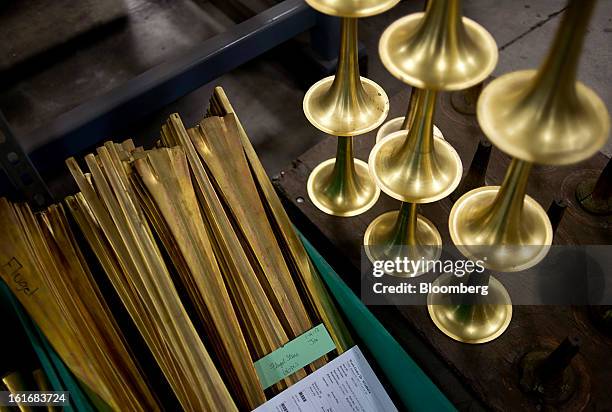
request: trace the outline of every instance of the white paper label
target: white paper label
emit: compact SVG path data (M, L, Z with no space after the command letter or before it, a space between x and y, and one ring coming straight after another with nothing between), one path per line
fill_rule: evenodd
M296 411L305 412L354 412L358 411L369 412L391 412L397 410L387 393L369 365L359 348L355 346L313 373L282 392L264 404L255 409L255 412L292 412Z

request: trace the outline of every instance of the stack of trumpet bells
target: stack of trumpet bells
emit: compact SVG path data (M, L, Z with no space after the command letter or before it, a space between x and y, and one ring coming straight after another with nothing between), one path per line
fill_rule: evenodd
M378 132L377 141L369 157L369 165L372 175L383 192L392 197L408 204L403 204L395 224L387 223L393 218L392 214L381 215L368 227L364 241L367 250L379 249L375 242L400 243L397 234L403 231L409 234L402 239L414 248L418 245L427 246L431 243L441 244L439 232L425 217L417 217L416 204L434 202L444 198L456 189L461 178L462 168L461 160L455 150L441 137L441 133L433 123L437 92L458 90L470 87L484 80L494 68L497 61L497 48L491 35L476 23L461 16L460 2L432 1L427 4L426 12L412 14L394 22L383 32L379 44L380 57L387 70L401 81L413 87L406 117L391 120ZM413 212L411 218L402 218L404 210L410 208ZM407 225L406 229L400 229L401 224Z
M477 104L477 118L485 134L497 148L513 157L501 187L483 187L468 192L455 203L449 218L449 227L452 240L464 255L473 259L488 257L487 266L497 271L512 272L530 268L542 260L552 243L552 227L544 209L525 193L528 176L533 162L550 165L563 165L579 162L591 156L602 147L608 137L609 117L603 103L595 93L576 80L576 72L582 41L594 2L580 3L575 1L570 3L549 54L538 71L533 70L510 73L491 82L482 92ZM441 323L438 315L436 324Z
M504 272L518 271L534 266L545 256L552 242L552 226L542 207L524 192L532 162L557 165L572 163L588 158L600 148L608 137L609 119L604 105L594 92L575 81L577 61L593 1L583 8L574 1L567 11L551 52L539 71L531 71L512 73L495 80L484 89L477 103L478 120L484 132L498 148L514 157L501 187L483 187L468 192L455 203L449 218L449 227L452 240L466 257L473 260L487 258L487 267ZM447 90L456 90L469 87L484 79L494 67L497 55L494 41L483 28L467 19L462 20L456 3L434 1L429 4L426 13L408 16L395 22L383 33L380 43L381 58L389 71L401 80L413 86ZM408 140L396 132L388 134L391 126L408 128L414 117L425 116L429 111L419 112L427 99L418 104L412 97L408 114L403 121L396 119L380 131L369 161L372 175L385 193L402 201L427 202L438 200L436 195L427 197L427 189L432 187L414 178L425 172L410 170L413 164L422 165L420 156L397 156ZM496 311L501 314L488 328L490 336L470 337L470 329L484 330L467 326L445 324L435 317L434 322L448 335L459 340L476 343L497 337L507 326L510 315L503 304ZM371 226L391 220L383 215L375 220L365 233L366 252L373 233L384 232L375 239L390 244L397 242L398 224L385 223L386 229L377 231ZM467 76L453 70L458 64L448 64L449 45L455 45L454 59L464 63L475 60L484 62ZM419 233L426 224L424 220L413 218L405 232ZM436 71L435 61L447 63L444 70ZM405 236L405 241L414 246L416 242L414 236ZM449 42L433 42L451 33ZM428 47L429 43L443 45L437 48ZM456 330L463 330L467 335L458 336ZM436 50L435 55L428 55L427 50ZM456 20L454 25L448 19L453 15ZM451 279L440 278L437 282L447 282ZM440 310L431 312L433 318ZM424 156L430 160L437 156ZM481 42L471 42L479 37Z
M333 2L322 0L309 0L309 4L320 12L341 17L341 29L340 48L336 75L325 78L314 84L306 93L303 103L304 114L313 126L325 133L338 137L337 153L335 159L328 159L316 167L310 175L307 186L309 197L315 206L327 214L345 217L359 215L372 207L378 199L380 191L369 176L367 164L361 160L354 159L352 147L352 139L371 131L380 126L387 116L389 108L389 100L384 90L376 83L359 75L357 39L358 35L357 26L359 17L365 17L384 12L396 4L398 0L389 0L382 2Z

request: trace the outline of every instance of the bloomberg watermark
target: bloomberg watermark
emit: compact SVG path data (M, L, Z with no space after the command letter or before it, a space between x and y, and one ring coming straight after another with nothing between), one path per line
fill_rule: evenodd
M366 305L423 305L435 295L444 295L445 301L455 304L467 303L508 304L508 295L513 305L612 305L612 245L568 246L552 246L544 257L530 268L523 270L501 271L491 270L489 263L493 260L499 262L501 258L511 262L531 253L530 246L505 249L500 257L500 250L483 248L478 251L478 258L467 259L453 245L435 249L424 247L369 247L362 250L361 265L361 298Z

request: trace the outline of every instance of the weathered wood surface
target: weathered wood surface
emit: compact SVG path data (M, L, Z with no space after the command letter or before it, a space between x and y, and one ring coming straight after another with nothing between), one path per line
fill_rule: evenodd
M397 308L371 307L373 311L412 354L412 345L419 345L411 331L415 332L477 399L481 400L486 407L496 410L536 410L536 404L521 393L518 383L518 360L529 350L543 346L555 345L571 334L581 336L583 343L580 353L574 360L574 365L586 375L578 392L566 405L565 410L577 410L584 404L588 410L610 410L612 406L612 393L609 388L612 377L612 339L601 334L591 323L584 307L534 306L515 306L512 321L507 331L499 338L487 344L469 345L453 341L437 329L429 318L426 307L405 306ZM306 191L306 181L312 169L323 160L334 156L336 140L330 136L294 161L292 166L282 172L275 182L278 190L292 214L296 225L305 232L350 286L359 294L361 244L366 227L376 217L386 211L396 209L400 203L383 194L377 204L367 212L354 218L338 218L321 213L310 201ZM554 244L612 244L612 221L610 217L593 217L582 211L576 203L573 191L577 182L586 175L596 176L608 161L605 156L599 154L580 164L563 167L535 166L526 191L547 209L554 197L562 197L570 204L555 236ZM481 133L474 116L465 116L455 111L450 103L450 95L442 94L439 99L435 122L463 159L464 172L468 168ZM447 198L434 204L422 205L420 213L434 222L441 233L444 244L451 244L447 220L453 203ZM468 410L477 404L468 400L469 396L457 394L456 379L450 379L448 372L435 367L435 359L433 369L427 365L422 366L461 409ZM493 147L486 179L487 183L493 185L500 184L510 159ZM356 157L366 160L374 143L375 133L370 133L355 139ZM388 119L402 115L408 101L408 89L391 99L391 112ZM431 360L418 349L417 362L421 358L429 364Z

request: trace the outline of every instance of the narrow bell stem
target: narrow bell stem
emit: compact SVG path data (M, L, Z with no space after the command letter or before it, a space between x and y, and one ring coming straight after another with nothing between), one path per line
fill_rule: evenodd
M442 48L444 44L456 48L462 41L466 35L464 27L462 23L462 0L429 0L427 6L424 18L419 31L415 36L415 41L423 42L429 39L434 39L436 48L438 49Z
M408 108L401 127L401 130L410 130L414 119L416 106L417 96L416 88L412 88L411 91L408 106Z
M351 191L355 191L359 188L360 184L355 170L353 152L353 137L349 136L345 137L338 137L336 159L330 181L326 191L336 194L347 194Z
M413 158L416 162L422 157L418 156L411 156L411 153L416 153L427 154L433 152L433 122L435 111L437 91L420 89L414 88L412 94L415 95L413 105L411 109L413 114L408 113L406 117L410 119L410 123L407 137L395 156L399 156L406 159Z
M343 17L341 21L341 37L337 71L332 85L329 91L329 96L334 96L341 93L348 100L359 99L365 94L360 78L358 59L358 27L356 18L351 18ZM349 100L343 104L351 104Z
M522 213L527 184L532 164L518 159L513 159L507 170L504 180L496 197L491 207L487 212L485 218L488 222L487 224L497 235L496 243L518 244L519 236L517 232Z
M414 203L402 202L397 218L392 231L391 244L394 245L406 245L413 246L418 244L416 237L417 213L417 204Z
M561 97L576 99L575 88L576 76L580 54L590 18L594 8L595 0L571 0L565 12L549 53L539 70L530 93L526 98L543 98L551 104Z

